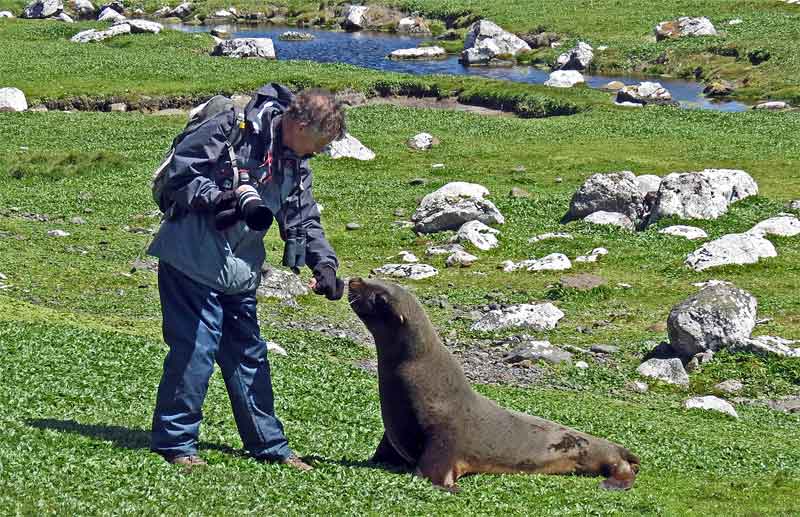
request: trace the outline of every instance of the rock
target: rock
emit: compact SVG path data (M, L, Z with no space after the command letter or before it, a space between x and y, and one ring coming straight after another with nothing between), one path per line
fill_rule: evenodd
M728 265L756 264L760 259L776 257L777 253L772 243L761 236L746 233L744 234L730 234L711 242L707 243L687 257L685 264L696 271L703 271L710 268Z
M648 384L640 381L632 381L627 384L627 387L633 391L641 394L646 393L649 389Z
M564 313L550 303L541 304L525 304L513 306L503 309L492 310L472 325L471 329L475 331L494 331L512 328L527 328L541 331L554 329L559 321L564 317Z
M266 344L268 353L275 353L282 356L288 356L288 354L282 346L275 342L271 341L267 341Z
M315 37L313 34L300 32L296 31L286 31L279 36L279 40L284 41L311 41L315 39Z
M111 7L107 7L101 10L98 16L97 21L110 22L120 22L125 21L126 17Z
M516 199L523 199L531 197L531 193L519 187L513 187L509 193L509 197Z
M523 51L531 50L530 46L518 37L504 30L494 23L487 20L481 20L472 24L468 29L462 54L460 60L464 65L481 65L492 64L495 60L509 56L514 56Z
M458 244L446 244L442 245L438 245L429 247L426 252L427 255L450 255L459 252L465 252L464 248Z
M361 229L361 225L360 224L351 222L352 223L347 223L345 228L349 231L352 231Z
M81 217L78 216L70 218L70 223L72 224L79 225L83 225L87 223L86 220Z
M765 237L763 236L770 235L784 237L791 237L800 235L800 221L797 217L788 215L783 215L768 219L759 223L746 233Z
M126 23L115 25L104 31L98 31L94 29L79 32L70 39L71 42L82 43L96 42L105 40L119 35L130 34L132 28Z
M225 40L217 44L212 52L211 56L222 56L236 58L249 58L276 59L276 55L273 42L270 38L233 38L235 39Z
M65 23L74 23L74 21L67 13L63 12L61 12L56 16L52 18L61 21Z
M713 360L715 353L709 350L709 351L699 353L693 356L690 361L686 364L685 368L688 372L692 372L700 369L702 365L709 363Z
M570 233L556 232L554 233L547 233L532 237L528 239L528 243L534 243L542 241L556 239L560 239L573 240L573 236Z
M539 259L535 259L527 260L514 264L507 268L503 268L508 272L523 269L530 272L543 271L562 271L572 269L572 264L566 255L559 253L554 253Z
M721 391L727 393L736 393L740 391L744 388L744 384L738 380L727 380L718 384L714 387L716 390Z
M456 251L446 259L446 266L449 267L459 266L460 267L470 267L474 262L478 260L478 257L475 256L464 251Z
M328 147L325 152L333 159L350 158L362 161L368 161L376 159L375 153L366 147L356 138L347 132L344 137L331 143Z
M765 102L755 105L753 109L762 110L781 110L786 109L790 107L787 102L777 101L773 101L769 102Z
M585 79L581 73L575 70L558 70L551 73L548 80L544 81L544 85L547 86L561 88L569 88L577 84L585 83Z
M644 196L651 192L656 192L659 190L662 179L658 176L654 175L641 175L636 177L636 181L639 188L640 193Z
M800 200L795 200L789 203L789 209L795 211L800 211Z
M634 223L629 217L623 214L614 212L599 211L591 214L584 219L586 222L597 225L610 225L619 227L628 230L634 230Z
M714 285L703 289L672 308L667 322L670 348L685 358L709 351L715 352L729 347L749 338L755 326L756 321L757 301L750 293L730 285Z
M216 18L222 19L231 18L236 18L236 16L231 12L228 10L222 9L214 12L209 18L215 19Z
M582 263L593 263L597 262L600 258L602 256L608 255L608 250L604 248L600 247L592 250L588 255L576 257L575 262Z
M342 24L343 28L350 31L362 30L364 23L364 18L368 9L368 6L350 5L344 13L344 20Z
M53 237L67 237L71 235L67 232L59 229L55 229L53 230L49 230L47 233L48 236Z
M555 69L562 70L582 71L588 68L594 58L593 47L584 42L579 42L574 48L560 55L556 61Z
M12 13L9 11L0 11L0 19L6 18L7 19L12 19L16 18L13 13Z
M431 167L433 169L441 169L445 167L445 164L441 163L436 163L438 164L432 164Z
M644 362L637 368L637 372L644 377L653 378L669 384L684 386L689 386L689 377L684 368L681 360L676 358L668 359L659 359L655 358Z
M0 88L0 112L21 112L27 110L28 106L26 98L23 92L17 88L9 87Z
M656 40L672 39L684 37L717 36L717 32L714 26L708 18L704 17L681 17L676 20L667 21L659 23L655 28Z
M418 280L428 278L438 274L438 270L432 266L425 264L387 264L379 268L374 269L372 273L385 276L399 278L406 278L412 280Z
M760 336L754 338L746 339L739 341L731 346L731 351L746 352L768 357L770 356L796 358L800 358L800 348L796 348L792 346L799 342L771 336Z
M727 96L733 93L735 86L732 82L724 80L718 80L706 85L703 91L704 94L711 97L720 97Z
M412 149L419 150L426 150L430 148L439 144L439 140L430 134L428 133L420 133L410 138L407 142L407 146Z
M604 90L615 92L620 90L626 86L625 83L618 81L612 81L608 83L607 83L600 88Z
M412 253L404 250L399 253L398 256L400 258L402 262L407 263L418 263L419 259Z
M133 19L124 21L130 26L131 33L138 34L150 33L151 34L159 34L163 29L163 25L159 23L146 20L136 19Z
M429 26L424 19L418 16L410 16L400 19L396 27L397 32L402 34L425 35L432 33Z
M733 19L728 22L729 27L730 26L733 26L738 25L743 23L743 20L738 18L737 19Z
M644 203L644 197L641 193L635 175L627 170L622 172L594 174L588 178L572 197L569 210L563 220L568 221L582 219L596 212L617 212L625 215L631 220L639 220L645 212Z
M127 105L124 103L113 103L109 105L109 110L112 112L126 112L127 110Z
M56 16L63 11L63 4L62 0L33 0L25 7L22 14L22 18L37 18L35 19L47 18Z
M572 354L553 346L547 341L529 341L506 354L503 359L506 363L515 364L524 361L532 361L534 362L542 360L552 364L563 364L561 363L571 364Z
M399 49L393 51L387 56L391 59L402 60L414 60L437 59L447 59L447 54L444 48L436 46L432 46L430 47L423 47Z
M626 86L618 91L615 102L622 105L629 103L645 105L650 104L657 104L674 105L672 98L671 93L658 82L643 82L637 85L632 85Z
M606 285L606 280L598 275L584 273L568 275L560 277L560 282L561 287L581 291L586 291L594 289L601 286Z
M755 399L737 398L733 400L738 403L745 403L760 406L765 406L775 411L779 411L794 414L800 413L800 397L794 396L788 396L777 399L770 400L768 399Z
M499 244L497 237L499 231L486 225L479 221L475 220L464 223L453 238L451 242L457 242L461 243L468 242L473 246L481 250L486 251L497 247Z
M169 15L175 17L184 18L190 15L193 9L192 5L188 2L184 2L169 11Z
M263 297L287 300L310 293L309 289L299 276L288 270L265 265L262 269L260 284L257 290L257 294Z
M696 397L689 399L684 402L684 407L688 409L700 409L721 412L738 419L738 415L732 405L726 401L715 396L705 396L703 397Z
M684 238L690 240L706 239L708 236L704 230L695 227L682 225L673 225L675 226L670 226L659 231L659 233Z
M579 361L575 363L575 368L582 369L587 369L589 368L589 364L587 362L583 361Z
M607 355L611 355L616 353L620 350L617 346L597 344L599 345L592 345L590 350L595 353Z
M459 229L466 223L472 221L479 221L485 224L503 224L505 219L493 203L483 198L490 192L482 185L460 182L452 182L425 196L412 217L417 232L424 233L432 233L447 230Z

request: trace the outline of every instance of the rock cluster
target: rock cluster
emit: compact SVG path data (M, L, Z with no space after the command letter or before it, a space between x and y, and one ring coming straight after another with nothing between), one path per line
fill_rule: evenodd
M412 216L412 220L415 224L415 230L420 233L432 233L447 230L454 230L471 221L479 221L485 224L503 224L505 219L493 203L485 198L490 192L484 187L476 184L460 182L452 182L425 196Z
M465 39L464 48L460 58L462 63L469 66L478 65L489 65L501 63L523 51L531 51L530 46L520 38L508 32L489 20L480 20L470 26Z
M615 102L619 105L646 105L650 104L665 105L673 105L677 104L672 100L672 94L658 82L650 82L646 81L636 85L625 86L618 90Z
M584 42L579 42L576 46L558 57L555 64L554 69L559 70L565 70L582 71L587 69L593 60L594 56L594 50L592 46Z
M218 42L211 53L212 56L222 56L234 58L248 58L277 59L273 42L270 38L236 38Z
M525 328L543 331L554 329L559 321L564 317L564 313L550 303L528 304L517 305L501 309L491 310L472 325L471 329L477 331L495 331L512 328Z
M315 39L315 37L313 34L300 32L296 31L288 31L283 33L279 36L279 40L284 41L311 41Z

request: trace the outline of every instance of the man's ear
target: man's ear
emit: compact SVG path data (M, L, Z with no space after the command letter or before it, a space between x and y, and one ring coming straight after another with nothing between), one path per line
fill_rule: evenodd
M385 293L376 294L375 300L375 304L382 314L386 315L396 320L402 325L404 325L406 320L404 316L398 312L394 306L393 306Z

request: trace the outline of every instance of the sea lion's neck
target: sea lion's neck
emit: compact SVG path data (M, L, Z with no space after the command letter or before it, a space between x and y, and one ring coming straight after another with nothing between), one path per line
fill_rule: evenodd
M441 345L440 338L430 322L426 321L413 321L399 329L391 329L374 335L377 347L379 359L388 360L394 362L399 362L416 359L425 356Z

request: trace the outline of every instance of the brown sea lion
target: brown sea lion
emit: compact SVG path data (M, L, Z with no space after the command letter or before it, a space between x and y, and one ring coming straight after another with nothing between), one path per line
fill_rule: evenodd
M639 459L626 449L609 441L591 436L543 419L505 409L474 391L469 384L460 365L445 347L423 309L415 297L398 285L356 278L349 280L349 300L352 308L373 335L377 346L379 389L384 434L372 461L400 468L414 468L417 474L444 488L455 490L457 479L469 473L518 473L575 474L607 477L600 485L607 489L627 490L632 486L639 468Z

